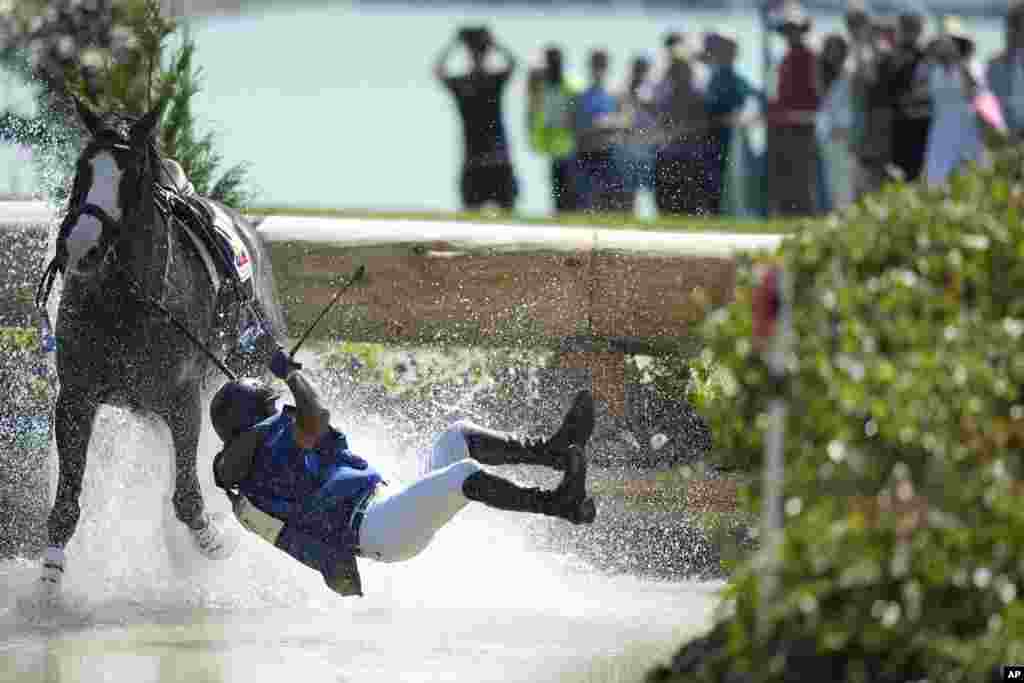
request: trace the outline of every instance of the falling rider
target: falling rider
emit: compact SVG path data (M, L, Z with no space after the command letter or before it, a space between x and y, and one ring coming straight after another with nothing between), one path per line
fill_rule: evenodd
M385 562L406 561L425 549L435 533L472 500L503 510L540 514L560 518L575 524L590 524L596 517L595 503L586 493L586 461L584 449L594 426L593 400L589 392L579 392L556 434L547 439L526 441L461 420L437 436L430 455L428 473L402 490L384 496L382 476L370 463L349 451L345 435L330 425L330 414L315 388L287 353L280 348L270 360L270 372L287 383L296 404L277 411L278 392L255 378L228 382L215 394L210 407L211 421L225 448L214 458L214 480L227 494L242 525L301 562L321 572L327 584L340 595L363 595L356 557ZM532 464L565 472L560 484L552 490L522 487L486 469L485 465Z

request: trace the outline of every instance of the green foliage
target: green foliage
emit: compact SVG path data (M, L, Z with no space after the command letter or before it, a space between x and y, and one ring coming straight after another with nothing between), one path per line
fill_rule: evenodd
M46 413L49 409L49 398L51 389L44 370L47 359L39 349L40 340L37 328L9 327L0 327L0 355L3 359L0 363L0 380L5 388L4 394L0 399L0 415L29 414L36 412Z
M68 69L67 75L71 92L103 111L121 111L135 113L147 112L163 97L169 96L176 86L172 73L163 70L161 62L167 38L175 31L175 23L161 15L159 4L156 0L126 0L117 4L118 11L115 15L122 30L126 31L132 38L118 54L107 52L96 55L94 59L100 62L97 79L88 79L79 71Z
M137 38L132 49L124 58L109 62L100 81L105 89L94 95L92 101L102 109L135 112L147 111L160 101L167 102L161 122L160 139L163 153L179 162L198 193L240 209L250 199L245 187L247 168L245 164L236 164L217 176L224 159L216 150L216 136L212 131L200 134L191 107L192 98L200 91L202 71L194 62L196 47L194 40L186 34L179 48L164 65L167 39L177 30L174 22L162 16L157 0L130 0L125 3L125 23Z
M380 386L390 395L408 397L429 397L439 385L467 382L474 386L494 388L500 395L505 389L502 374L510 367L541 367L552 362L550 352L504 348L447 347L397 347L374 343L352 342L339 342L323 352L324 366L329 369L348 369L357 383ZM407 368L411 357L415 357L415 372L409 372Z
M197 134L198 127L191 110L192 97L200 91L202 70L193 63L196 50L195 41L186 35L181 46L171 60L166 72L172 85L161 125L161 144L165 153L179 162L199 194L216 199L230 206L240 208L246 205L252 196L245 186L247 181L247 165L243 163L236 164L228 168L217 178L217 171L223 166L223 157L216 149L216 135L212 132Z
M9 327L0 327L0 352L6 353L32 351L38 347L39 343L39 331L35 328Z
M760 567L755 561L741 566L732 578L725 609L731 616L728 648L707 662L707 680L717 680L726 671L746 671L758 681L784 681L785 663L773 660L767 642L810 637L822 652L844 652L856 670L867 660L879 659L896 671L925 670L932 681L979 681L1000 664L1024 661L1024 608L1018 598L1024 581L1024 482L1024 395L1024 300L1017 295L1024 287L1024 150L1003 150L992 168L958 176L943 191L897 184L822 224L813 224L786 240L774 256L793 277L796 348L788 359L791 381L785 443L787 515L780 589L770 604L758 601ZM771 389L764 364L750 346L752 268L740 269L735 304L711 314L704 326L708 352L704 362L691 367L690 396L713 430L717 457L752 468L760 465ZM759 510L758 486L751 486L745 501L751 511ZM756 616L767 619L760 632Z
M75 27L76 15L47 15L47 3L32 2L20 6L7 27L12 34L0 54L0 61L9 67L20 66L23 52L47 54L60 51L50 45L75 45L75 52L28 65L47 87L41 98L76 96L100 111L115 111L138 115L162 103L166 104L159 134L163 154L178 161L198 193L241 209L250 199L246 164L240 163L223 169L224 159L217 149L215 132L200 132L191 108L191 99L200 91L202 71L195 63L196 44L186 31L177 50L171 51L167 43L179 30L175 21L162 15L159 0L116 0L91 29L91 40L80 27L71 37L63 34L64 25ZM26 143L46 150L52 136L30 135L35 129L54 129L54 121L25 121L23 116L7 112L0 116L0 132ZM32 36L45 33L45 42Z

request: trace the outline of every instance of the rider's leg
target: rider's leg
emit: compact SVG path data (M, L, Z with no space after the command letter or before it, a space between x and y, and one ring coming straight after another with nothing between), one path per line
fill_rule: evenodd
M451 427L462 434L468 449L468 456L486 465L512 465L521 464L546 466L564 472L570 447L584 448L593 430L594 424L594 411L592 395L587 391L581 391L576 396L559 429L548 439L518 439L508 433L485 428L468 421L459 421Z
M576 524L588 524L593 522L596 516L596 508L592 499L586 496L586 460L581 449L572 445L566 458L565 473L559 487L550 491L537 488L525 488L485 470L477 471L465 479L462 490L466 498L503 510L540 514L561 518Z
M464 430L457 424L441 434L435 442L429 461L432 471L400 492L371 504L365 515L360 531L360 548L363 555L380 561L393 562L409 559L427 547L436 532L447 523L472 499L500 509L551 515L579 523L593 521L594 502L585 496L586 463L581 450L574 447L561 485L553 491L522 487L487 471L471 457Z
M432 472L397 493L371 503L365 515L359 533L359 545L362 556L385 562L395 562L407 560L422 552L429 544L435 533L452 519L469 501L462 492L462 484L470 475L481 470L481 465L474 460L464 459Z

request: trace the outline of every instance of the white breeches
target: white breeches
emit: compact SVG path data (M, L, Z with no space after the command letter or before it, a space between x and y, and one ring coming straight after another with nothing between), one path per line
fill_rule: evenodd
M469 501L463 493L462 486L467 477L483 468L471 458L463 431L470 423L460 420L440 434L434 443L426 467L427 473L418 480L393 495L376 499L367 510L360 531L360 548L363 556L383 562L398 562L412 558L427 547L436 532L453 518Z

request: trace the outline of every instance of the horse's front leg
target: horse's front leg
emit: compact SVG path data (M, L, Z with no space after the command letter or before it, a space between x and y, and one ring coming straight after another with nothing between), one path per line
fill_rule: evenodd
M58 394L54 414L54 426L59 465L58 484L54 503L48 518L48 547L44 553L42 570L40 578L40 589L46 596L53 597L59 594L64 572L65 563L64 548L74 534L80 515L79 503L87 460L87 454L98 404L95 397L63 387Z
M173 502L177 518L188 527L200 552L211 559L224 559L230 556L237 546L238 537L226 527L222 516L206 514L197 471L197 456L201 415L201 404L198 388L182 392L177 401L170 401L166 410L161 414L171 430L175 455L175 487Z

